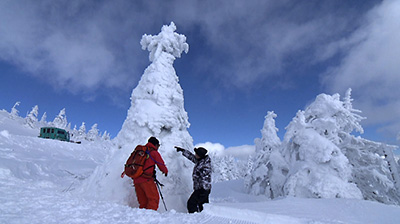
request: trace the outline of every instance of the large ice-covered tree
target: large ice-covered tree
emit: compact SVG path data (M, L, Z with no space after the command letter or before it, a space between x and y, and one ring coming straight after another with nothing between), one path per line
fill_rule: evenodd
M338 197L347 198L361 198L391 204L400 204L399 189L400 191L399 168L393 156L393 146L370 141L354 136L354 132L364 133L360 123L364 118L359 115L361 111L353 109L350 88L346 93L345 97L341 100L339 94L330 95L320 94L313 103L308 106L305 111L299 111L296 116L288 126L282 144L270 151L262 149L269 148L268 142L258 141L258 152L258 159L255 163L253 171L247 186L250 193L264 194L272 198L278 196L284 196L288 195L301 197L330 198ZM281 171L275 173L270 171ZM286 175L285 168L287 164Z
M347 120L344 114L351 115L346 113L341 113L343 109L337 95L331 96L322 93L305 111L299 111L288 127L284 138L282 154L289 165L289 172L284 187L284 193L288 195L302 197L327 198L356 198L361 199L361 192L351 180L352 168L348 160L339 147L334 142L339 141L340 125Z
M136 88L132 91L131 100L131 105L121 129L114 141L118 148L103 167L98 168L95 173L96 178L92 180L95 185L93 189L100 191L102 195L116 200L134 205L136 201L131 184L131 180L126 177L122 180L119 176L129 155L138 144L146 144L149 137L154 136L160 140L161 146L159 150L169 170L168 178L158 174L157 178L164 184L163 193L169 207L184 211L187 198L191 190L191 164L176 153L174 146L177 145L189 149L193 149L193 141L187 130L189 128L188 115L184 108L184 102L183 91L181 87L173 65L174 60L181 56L182 52L188 52L189 46L186 42L186 37L175 32L176 26L172 21L171 24L163 26L159 35L143 35L141 42L142 48L150 52L149 58L152 63L145 70Z

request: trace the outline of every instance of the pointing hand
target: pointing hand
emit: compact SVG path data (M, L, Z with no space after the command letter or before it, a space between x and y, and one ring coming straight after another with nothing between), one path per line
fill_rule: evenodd
M183 152L184 150L185 149L175 146L177 152Z

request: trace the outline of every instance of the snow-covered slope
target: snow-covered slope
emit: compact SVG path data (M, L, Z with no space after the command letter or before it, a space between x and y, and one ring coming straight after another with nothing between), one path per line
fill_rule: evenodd
M96 142L85 142L77 144L37 138L37 131L26 126L19 120L10 119L6 111L0 111L0 223L22 224L27 223L140 223L268 223L400 223L400 207L368 201L345 199L315 199L283 198L275 200L268 200L264 197L249 195L244 193L242 180L224 182L213 185L210 202L202 213L194 214L188 214L171 210L166 212L161 204L158 212L140 209L109 201L99 201L86 195L82 195L79 190L96 167L104 162L114 147L108 141ZM172 206L173 201L167 201L167 208Z

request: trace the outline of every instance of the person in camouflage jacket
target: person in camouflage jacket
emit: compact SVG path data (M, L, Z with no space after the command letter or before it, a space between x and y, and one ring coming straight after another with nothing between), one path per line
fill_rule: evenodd
M190 197L187 202L187 208L189 213L200 212L203 210L203 204L209 202L209 197L211 190L211 174L212 170L211 165L211 160L207 153L207 149L200 147L194 149L195 155L189 151L185 149L179 147L175 147L178 152L182 152L183 157L184 156L195 164L192 175L193 181L193 187L194 191Z

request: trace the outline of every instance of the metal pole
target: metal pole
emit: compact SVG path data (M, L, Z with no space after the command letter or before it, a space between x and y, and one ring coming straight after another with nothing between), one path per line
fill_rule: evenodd
M155 181L158 188L159 193L163 202L165 210L168 211L166 205L161 191L160 186L163 186L163 184L161 184L155 177Z

